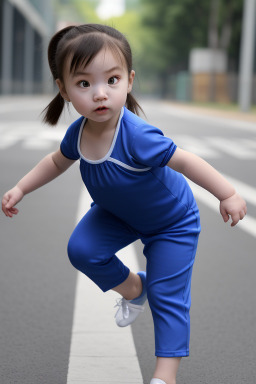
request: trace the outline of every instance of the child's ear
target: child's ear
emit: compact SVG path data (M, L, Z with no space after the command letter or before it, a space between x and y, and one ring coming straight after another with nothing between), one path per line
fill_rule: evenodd
M64 100L68 101L69 102L70 100L66 91L64 83L59 79L56 79L56 83L59 89L60 93Z
M135 71L133 70L132 69L129 75L128 84L128 89L127 93L130 93L132 91L133 83L135 75Z

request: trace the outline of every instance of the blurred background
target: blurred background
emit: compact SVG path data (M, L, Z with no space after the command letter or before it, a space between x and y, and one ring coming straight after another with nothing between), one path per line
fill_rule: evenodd
M256 66L255 62L256 28L256 0L0 0L0 197L47 153L57 150L69 124L75 119L72 108L64 112L55 130L41 123L40 112L48 103L55 89L47 64L47 45L55 31L70 24L91 23L104 23L117 28L126 35L132 46L136 74L135 95L143 99L142 105L150 124L157 126L180 147L196 154L208 161L228 179L247 201L248 215L235 229L223 224L218 211L218 202L203 190L192 186L200 210L202 229L192 285L191 336L191 357L183 360L178 379L180 384L218 383L233 384L256 384L256 303L255 294L256 184L255 171L256 149ZM108 335L99 330L97 319L103 324L114 316L115 311L90 290L82 299L81 323L89 339L82 338L81 347L77 352L77 365L69 365L73 331L73 321L78 275L66 256L66 244L76 222L76 213L86 209L79 204L85 190L80 179L78 167L73 166L58 181L38 190L22 201L19 215L13 220L8 220L0 213L0 238L1 250L0 289L0 384L55 384L93 382L92 373L95 381L107 383L107 379L100 381L99 376L108 374L109 382L129 382L131 365L126 350L133 342L124 337L117 350ZM143 379L135 382L148 384L152 376L155 362L152 318L148 307L132 327L133 338ZM136 252L140 269L146 268L141 244L137 243ZM87 328L84 319L89 311L91 326ZM93 335L100 335L103 342L97 345ZM102 311L100 317L96 312L98 307Z
M0 95L35 94L46 94L52 92L53 87L48 68L46 55L47 47L50 37L56 30L70 24L94 22L104 23L115 27L126 35L132 46L134 57L134 66L137 76L137 93L175 101L209 106L213 103L220 108L256 112L256 86L255 68L256 0L89 0L0 0L0 49L1 53L0 64Z

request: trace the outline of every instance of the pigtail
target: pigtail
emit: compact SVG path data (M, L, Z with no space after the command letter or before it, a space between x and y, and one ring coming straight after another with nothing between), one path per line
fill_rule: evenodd
M71 29L75 28L72 25L61 30L54 35L50 41L48 48L48 61L49 65L54 81L62 76L58 72L56 64L56 58L57 48L59 43L65 34L66 35ZM43 118L43 122L52 125L56 125L65 106L65 101L59 92L56 97L52 100L42 112Z
M128 95L127 93L126 105L127 109L128 109L135 114L139 116L140 112L142 112L145 116L145 114L142 108L137 101L134 96L130 93Z
M49 124L53 126L56 125L59 119L64 108L65 102L60 93L58 93L56 97L51 101L43 111L42 113L43 115L43 122Z

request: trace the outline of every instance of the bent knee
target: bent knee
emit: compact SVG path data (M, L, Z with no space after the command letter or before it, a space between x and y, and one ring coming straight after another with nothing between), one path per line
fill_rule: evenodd
M85 238L81 242L75 237L71 236L69 241L67 251L68 249L68 256L71 263L74 267L80 270L90 266L97 265L101 265L106 263L108 259L106 255L102 253L97 244L92 244L90 240Z

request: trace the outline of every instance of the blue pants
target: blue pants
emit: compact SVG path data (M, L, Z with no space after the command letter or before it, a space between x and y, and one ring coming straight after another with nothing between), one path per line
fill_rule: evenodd
M129 270L117 257L114 253L140 238L144 245L144 254L147 259L147 292L154 323L156 356L167 357L189 356L190 320L189 312L191 301L190 291L192 270L200 231L200 223L198 210L196 206L188 212L183 219L170 227L154 234L146 235L136 231L117 217L94 204L78 224L71 236L68 246L68 255L73 266L86 275L104 292L111 289L125 281L129 274Z

